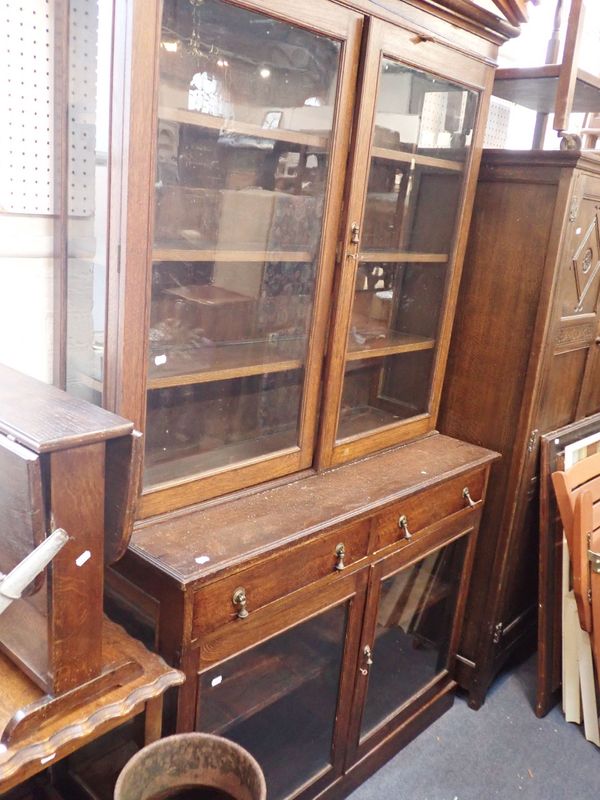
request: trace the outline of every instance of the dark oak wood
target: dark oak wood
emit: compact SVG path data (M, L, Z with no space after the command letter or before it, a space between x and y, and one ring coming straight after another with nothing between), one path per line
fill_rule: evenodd
M52 692L58 694L68 691L98 675L102 664L101 640L98 634L102 624L102 612L104 529L104 443L100 443L52 453L50 467L53 516L56 526L65 529L71 536L70 540L54 560L51 569L51 582L49 588L49 660L52 667ZM86 552L88 559L81 563Z
M350 602L330 766L317 773L293 793L299 798L309 798L329 789L358 764L369 763L387 742L404 742L419 729L430 707L443 707L454 684L451 677L489 468L496 454L434 433L423 439L363 460L257 492L146 521L135 529L127 555L113 568L116 578L110 581L112 599L131 615L133 603L155 622L160 652L188 676L179 693L175 728L179 731L209 728L229 735L234 726L249 724L255 716L266 713L320 675L310 650L294 649L285 660L256 662L252 650L264 643L275 643L279 636L341 604ZM463 537L469 542L460 572L462 578L448 632L451 642L446 667L433 679L424 679L415 695L395 708L390 697L390 720L358 749L357 710L362 706L361 681L362 651L370 635L362 620L367 606L373 624L377 589L382 578L409 567ZM209 673L226 692L227 702L217 706L201 689L202 676ZM244 589L246 617L241 619L232 597L238 588ZM406 539L397 517L407 514L412 538ZM343 543L345 551L341 570L336 546ZM468 486L473 508L462 492ZM132 586L142 593L138 600ZM430 597L431 604L443 597Z
M134 431L130 436L121 437L110 442L107 447L105 457L105 483L106 487L104 513L104 559L107 564L113 563L124 555L132 533L140 490L143 454L143 440L140 432Z
M577 289L582 254L590 247L592 263L598 262L595 234L596 207L600 199L599 160L595 157L537 151L530 153L489 151L484 156L444 392L440 423L441 431L500 450L504 459L494 468L477 553L460 654L462 663L459 681L469 690L471 704L479 706L494 675L513 650L533 641L537 611L536 581L537 569L539 436L543 433L597 411L598 396L587 387L600 381L600 374L595 369L599 327L598 274L586 267L586 277ZM592 282L584 293L588 277Z
M0 517L3 529L2 548L0 554L0 572L6 574L10 571L44 539L46 530L46 525L40 461L39 456L17 444L4 436L0 436L0 472L2 479L0 486ZM38 576L30 589L35 590L40 588L42 578Z
M487 464L493 456L487 450L433 433L427 438L345 466L231 501L226 501L195 510L191 509L150 521L136 527L125 559L160 564L160 569L183 585L236 571L277 548L286 547L306 536L313 536L327 527L349 523L384 507ZM453 501L465 507L466 503L462 495ZM474 489L473 500L480 499Z
M101 694L76 704L47 720L38 718L41 724L23 731L23 736L0 752L0 793L4 793L27 778L40 772L50 763L54 764L85 744L112 730L134 716L148 710L154 716L156 706L151 705L170 687L180 684L183 679L181 673L167 666L159 656L150 653L140 644L111 622L104 620L101 630L104 654L103 663L108 670L114 663L131 663L137 666L134 673L130 670L127 679L105 687ZM15 714L22 714L21 709L39 708L42 691L5 657L0 655L0 678L3 690L0 694L0 729L10 728ZM150 721L150 737L155 736L157 720Z
M157 116L197 130L266 138L275 146L321 149L328 144L319 131L264 130L248 123L175 109L157 96L160 2L148 4L134 2L125 36L131 67L127 97L126 181L123 186L123 237L118 313L113 296L111 346L106 382L113 407L144 430L146 399L185 385L190 395L214 381L251 380L264 373L271 380L292 369L305 369L307 387L301 404L299 435L293 440L283 425L268 443L255 436L229 443L225 462L201 447L182 453L183 467L163 456L147 464L145 484L128 550L108 578L111 605L138 626L166 659L186 673L171 726L180 731L207 726L227 734L231 725L244 726L295 694L307 697L307 686L322 677L312 650L295 644L288 663L277 655L254 661L255 648L269 647L334 609L346 608L342 663L335 673L337 704L332 740L319 770L289 791L300 800L324 794L333 797L368 773L452 703L454 660L489 470L495 453L438 434L434 431L498 43L517 32L511 25L463 0L386 2L310 0L299 13L291 0L237 0L232 5L269 15L342 43L329 172L320 263L307 351L290 341L214 350L201 363L169 356L168 364L150 361L147 335L150 323L152 258L171 261L179 271L191 258L202 269L215 262L224 267L243 258L253 265L267 258L292 258L303 268L311 259L307 248L190 246L163 238L154 246L153 205ZM476 90L480 98L472 134L470 158L453 161L430 148L413 155L378 142L373 156L404 174L411 166L419 172L415 193L430 203L431 215L415 216L415 246L378 244L360 254L361 268L382 260L419 269L430 277L446 269L449 282L431 290L443 306L437 331L389 335L350 346L349 369L358 370L387 356L430 358L434 375L430 404L401 426L390 407L356 407L343 414L342 440L334 444L355 277L346 269L346 247L352 223L362 217L380 56L382 51L415 68ZM390 702L390 719L376 737L359 747L357 721L364 699L359 678L381 579L459 541L463 544L455 609L439 622L451 640L447 662L433 679L424 680L408 702ZM430 226L446 206L448 180L460 183L456 236L445 242L446 223ZM229 691L217 714L201 681L215 668L223 671L212 688ZM423 598L423 610L436 608L447 589ZM283 769L287 760L284 740L274 746ZM227 670L240 663L239 685ZM367 420L382 427L365 437ZM172 295L187 296L191 291L182 284ZM235 424L243 431L248 424L241 412ZM398 520L407 516L409 535ZM418 386L422 376L404 378Z
M123 436L130 433L133 428L132 423L107 411L0 364L0 432L9 436L35 453L45 453Z
M3 744L12 748L23 745L37 729L54 723L91 699L107 696L117 687L131 681L139 672L139 665L125 660L112 665L103 651L103 589L106 535L108 560L113 560L126 545L131 530L139 473L139 436L133 436L131 423L104 410L68 396L65 392L0 366L0 462L7 473L0 496L5 527L1 533L3 558L2 569L11 569L34 549L49 533L61 527L69 538L25 597L16 598L0 617L0 649L41 692L29 708L14 707L11 721L5 720ZM112 487L111 499L106 496L106 486Z

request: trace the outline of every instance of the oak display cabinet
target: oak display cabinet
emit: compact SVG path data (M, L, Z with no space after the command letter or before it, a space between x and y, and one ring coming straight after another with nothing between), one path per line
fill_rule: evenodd
M498 45L517 30L464 0L390 2L311 0L300 8L291 0L155 0L133 3L118 40L127 47L128 85L122 144L128 170L114 190L121 199L119 268L111 273L103 376L85 383L105 405L134 420L145 436L144 478L135 529L128 553L109 579L111 603L187 675L172 724L179 730L215 730L249 744L264 765L273 798L346 792L452 703L454 657L477 528L494 453L438 434L434 431Z

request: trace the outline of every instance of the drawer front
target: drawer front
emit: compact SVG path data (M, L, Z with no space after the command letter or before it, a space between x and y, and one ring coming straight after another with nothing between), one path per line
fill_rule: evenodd
M407 538L406 531L412 536L434 524L470 509L470 502L463 492L468 488L470 500L478 508L482 503L485 486L486 468L483 469L452 479L439 486L433 487L389 506L386 510L374 517L373 522L375 534L375 549L378 550ZM404 526L400 525L400 520L405 522Z
M297 546L197 591L194 598L193 609L192 638L196 638L200 635L216 629L226 623L236 621L245 611L249 615L257 609L328 575L344 575L344 568L367 556L370 526L368 519L358 523L339 529L310 542ZM234 595L238 589L243 589L245 605L238 598L238 604L234 605ZM339 545L343 545L343 553L339 552Z

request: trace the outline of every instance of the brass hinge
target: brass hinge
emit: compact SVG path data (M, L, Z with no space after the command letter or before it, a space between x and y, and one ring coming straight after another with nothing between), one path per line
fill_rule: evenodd
M535 446L539 431L538 429L534 429L531 433L528 441L527 450L530 454L532 452Z
M588 549L588 559L591 565L591 570L596 574L600 574L600 553Z
M503 623L499 621L494 628L493 639L493 644L499 644L503 634Z

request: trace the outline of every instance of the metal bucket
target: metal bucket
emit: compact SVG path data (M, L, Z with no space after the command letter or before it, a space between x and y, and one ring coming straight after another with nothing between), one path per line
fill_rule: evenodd
M266 800L266 788L264 776L258 763L245 749L231 741L211 734L187 733L166 737L147 746L130 759L120 774L115 787L114 800L155 800L177 796L184 797L184 789L189 791L188 797L195 797L193 788L197 787L197 796L209 798L213 789L215 797L230 797L234 800Z

